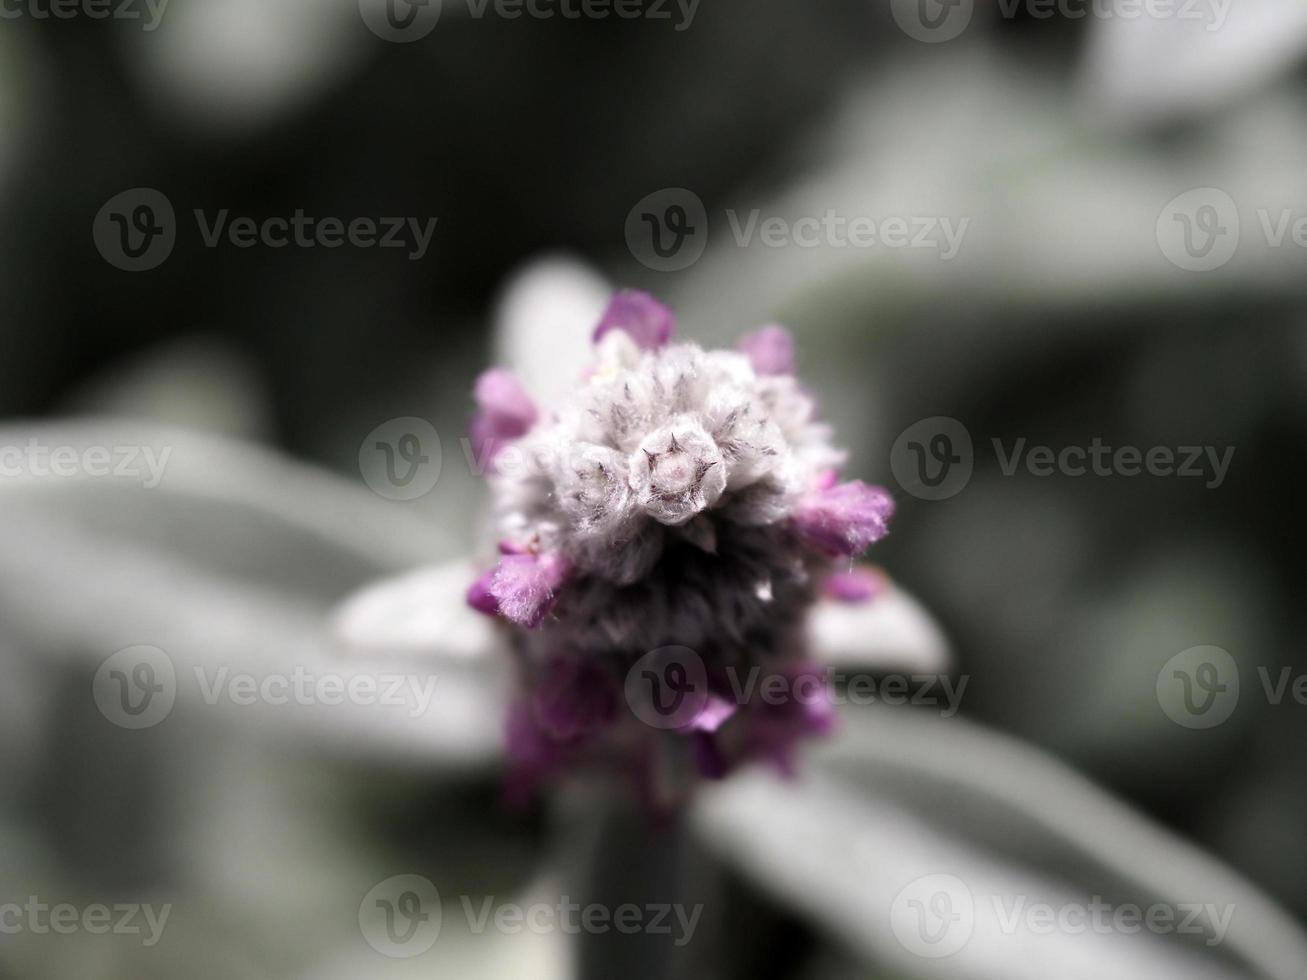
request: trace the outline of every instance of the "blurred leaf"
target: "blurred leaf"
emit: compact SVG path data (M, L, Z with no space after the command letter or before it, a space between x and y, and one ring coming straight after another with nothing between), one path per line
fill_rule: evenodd
M1037 751L963 723L911 719L903 712L849 712L843 734L819 754L818 768L794 787L757 774L728 783L701 802L698 824L716 848L743 873L872 961L920 976L991 978L1070 976L1129 978L1262 976L1286 980L1298 976L1307 943L1296 924L1251 886L1207 856L1147 822ZM1212 903L1235 910L1228 934L1219 948L1180 944L1141 932L1035 933L1005 926L1002 911L1018 903L1085 906L1097 894L1116 905ZM926 878L947 875L969 890L974 927L960 947L948 958L923 958L902 935L905 897ZM1225 957L1236 956L1249 966L1242 970Z

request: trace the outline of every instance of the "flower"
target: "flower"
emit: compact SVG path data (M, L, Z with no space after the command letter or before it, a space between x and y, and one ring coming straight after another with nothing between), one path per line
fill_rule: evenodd
M793 375L793 341L775 325L746 336L738 351L705 351L695 344L673 342L675 315L647 294L627 291L614 295L594 330L592 358L568 397L539 416L520 384L499 367L477 381L474 439L494 443L496 456L511 442L519 465L497 465L490 474L500 557L467 591L470 606L505 623L519 664L520 695L513 710L509 748L520 790L586 759L613 754L676 798L688 788L687 772L718 778L749 759L765 758L790 771L795 741L830 729L830 706L810 697L801 705L762 704L741 695L741 678L757 668L788 682L814 674L802 627L841 560L856 557L886 534L894 503L886 490L857 481L837 482L846 454L834 446L814 400ZM678 701L675 724L639 716L665 695ZM633 672L653 650L683 650L634 677ZM624 695L633 711L614 710Z
M470 436L473 448L479 458L492 463L505 443L524 435L535 424L537 417L535 406L514 376L509 371L493 370L485 373L477 380L474 396L479 408L470 426Z

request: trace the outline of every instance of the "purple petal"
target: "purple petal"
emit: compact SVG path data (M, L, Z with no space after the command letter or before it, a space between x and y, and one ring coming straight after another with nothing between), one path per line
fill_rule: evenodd
M674 313L647 293L631 290L616 293L601 319L593 336L596 343L610 331L619 329L628 333L638 346L647 350L655 350L667 344L674 334L676 322Z
M499 603L491 591L491 583L496 570L491 570L480 577L470 586L466 594L466 601L470 607L488 616L497 616L499 612Z
M491 462L503 448L504 444L525 435L536 423L538 416L535 405L512 373L499 367L485 372L478 378L474 390L474 398L478 407L470 426L470 434L474 450L480 460Z
M812 493L802 500L796 511L794 521L796 528L817 549L833 557L856 557L887 533L889 520L894 512L894 503L888 492L882 487L870 486L860 481L855 481Z
M491 578L490 593L498 603L499 612L512 621L528 628L534 628L540 624L555 602L557 589L561 586L566 576L566 566L561 557L554 555L537 556L529 555L505 555Z
M710 695L696 717L685 725L681 730L687 732L715 733L719 728L737 712L737 705L725 699L715 695Z
M851 604L863 604L871 601L884 592L887 586L885 574L879 570L867 567L860 567L830 575L823 584L823 590L826 596L841 602Z
M756 373L765 376L793 375L795 367L795 357L793 340L789 332L782 327L773 325L762 328L743 337L739 344L739 350L748 356Z

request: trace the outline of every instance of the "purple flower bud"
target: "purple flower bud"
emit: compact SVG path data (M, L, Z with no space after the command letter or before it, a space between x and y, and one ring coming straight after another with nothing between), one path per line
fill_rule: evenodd
M672 343L672 313L644 293L624 292L614 297L596 332L595 363L568 397L540 417L511 377L492 371L478 383L477 397L491 439L521 438L523 455L536 465L491 472L500 565L468 591L471 605L510 621L522 693L509 726L514 786L532 786L584 762L616 756L653 800L685 799L694 773L713 779L750 760L767 759L788 770L799 740L829 730L832 720L826 695L779 704L742 702L728 693L729 671L762 669L795 678L808 675L801 626L823 591L845 601L866 601L878 585L868 570L836 576L832 559L853 556L884 535L894 504L885 490L858 482L838 484L845 454L834 446L813 398L793 376L794 352L789 335L771 326L744 339L740 351L705 351L690 343ZM634 682L662 684L660 698L683 691L696 657L710 682L708 697L689 724L663 729L627 709ZM675 675L644 677L640 664L650 652L667 647L698 651Z
M717 502L726 486L725 464L719 449L710 436L694 420L682 419L675 424L658 429L646 437L631 456L629 483L644 511L661 524L676 526L683 524Z
M517 439L528 433L537 421L537 409L514 375L506 370L495 368L483 373L476 382L474 395L478 408L470 427L470 435L474 452L481 461L492 462L507 442Z
M466 595L466 601L470 607L488 616L497 616L500 610L498 601L494 596L491 590L491 584L496 570L491 570L476 580L469 588Z
M748 357L756 373L765 376L793 375L795 368L794 344L791 335L782 327L773 325L762 328L743 337L737 348Z
M894 512L894 503L888 492L882 487L870 486L860 481L854 481L810 494L801 501L795 513L794 523L799 532L819 550L833 557L856 557L887 533L889 520Z
M532 629L539 626L556 601L557 591L566 578L566 564L562 558L554 554L539 556L527 554L503 556L490 581L490 593L497 602L500 614L520 625Z
M632 290L616 293L601 319L593 336L596 343L612 330L621 330L628 334L641 349L655 350L669 343L675 332L676 318L673 312L646 293Z

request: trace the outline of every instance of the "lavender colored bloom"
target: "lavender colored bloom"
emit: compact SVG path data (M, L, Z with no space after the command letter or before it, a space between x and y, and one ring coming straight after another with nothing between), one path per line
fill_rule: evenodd
M884 488L868 485L860 481L853 481L809 494L799 505L795 517L795 526L814 546L829 555L839 557L856 557L888 532L888 522L894 511L893 500Z
M498 368L484 372L478 379L473 392L478 408L470 426L470 433L473 449L479 459L492 463L506 443L524 436L537 422L536 407L511 372Z
M492 583L496 570L492 570L479 578L469 587L466 596L466 601L471 608L490 616L497 616L500 611L499 603L492 592Z
M829 730L829 705L760 703L731 683L730 672L757 669L791 679L812 674L804 625L835 568L833 559L858 553L884 534L893 507L886 491L857 482L837 484L845 454L833 446L812 398L793 376L793 345L779 327L746 338L743 351L706 351L691 343L671 343L673 315L647 295L627 292L614 298L594 335L594 360L573 394L520 438L521 453L533 465L490 474L501 554L498 567L471 590L470 602L511 622L528 717L515 713L510 746L517 775L531 783L616 750L628 758L627 773L640 774L645 798L664 801L684 796L678 772L717 777L754 758L790 770L797 741ZM689 648L707 671L708 691L689 723L669 729L641 721L627 685L640 658L659 648Z
M490 579L489 592L497 604L499 613L519 625L532 629L540 624L555 602L557 591L566 574L566 562L556 554L543 555L521 554L504 556Z
M789 332L782 327L773 325L760 329L747 335L740 341L739 348L748 357L755 372L762 376L792 375L795 370L795 357L793 340Z
M647 350L656 350L670 342L675 332L676 318L670 310L647 293L631 290L616 293L605 311L593 335L596 344L615 329L625 332L638 347Z

